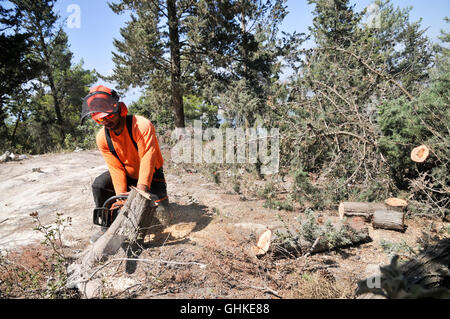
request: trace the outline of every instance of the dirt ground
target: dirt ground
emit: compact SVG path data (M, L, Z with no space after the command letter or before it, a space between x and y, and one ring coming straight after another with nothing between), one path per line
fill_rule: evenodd
M423 219L406 220L407 228L405 232L375 229L368 225L371 242L359 246L336 250L305 257L274 260L267 256L257 259L251 249L259 235L266 229L276 230L283 228L286 223L295 227L295 219L300 213L298 209L291 211L264 208L265 200L243 186L237 194L232 186L222 187L206 174L171 162L169 149L164 147L165 170L171 209L174 213L174 219L167 228L148 234L143 245L134 255L124 251L113 257L98 275L104 283L102 296L120 298L355 298L356 281L369 277L375 267L389 263L391 253L410 255L412 250L417 250L431 240L448 236L448 223ZM52 225L59 214L72 220L62 234L62 242L68 254L74 256L89 246L89 237L98 228L92 224L92 211L94 204L91 192L91 185L95 177L107 169L99 152L95 150L33 156L21 161L0 163L0 252L4 254L36 245L44 239L42 233L35 230L36 221L30 214L37 213L43 225ZM324 219L337 219L337 211L317 212ZM249 180L244 185L255 185L263 181Z

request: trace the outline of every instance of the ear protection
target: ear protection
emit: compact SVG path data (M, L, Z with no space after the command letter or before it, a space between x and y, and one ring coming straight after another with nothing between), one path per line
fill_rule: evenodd
M120 102L119 103L119 111L120 117L126 117L127 113L128 115L128 110L126 105L124 104L126 103Z

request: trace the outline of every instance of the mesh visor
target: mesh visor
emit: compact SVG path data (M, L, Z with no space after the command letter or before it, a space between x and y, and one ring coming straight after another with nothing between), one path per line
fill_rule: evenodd
M96 113L108 113L106 114L114 113L119 111L118 100L110 95L104 92L95 92L86 96L83 100L81 119L82 122L85 117L91 114Z

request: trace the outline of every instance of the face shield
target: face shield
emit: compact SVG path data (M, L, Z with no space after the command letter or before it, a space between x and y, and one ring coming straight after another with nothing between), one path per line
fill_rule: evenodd
M97 120L114 113L119 113L119 103L118 99L105 92L100 91L96 91L87 95L83 100L81 119L81 123L90 114L94 120Z

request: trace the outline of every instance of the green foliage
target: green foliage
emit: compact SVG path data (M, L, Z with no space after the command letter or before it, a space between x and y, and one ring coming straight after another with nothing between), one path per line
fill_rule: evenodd
M293 211L294 209L294 203L292 199L293 198L287 197L286 199L280 200L271 199L267 199L263 206L267 208L280 210Z
M431 44L419 22L410 22L409 9L394 8L390 1L376 1L381 17L379 26L373 28L363 22L364 11L357 13L347 0L318 0L308 2L315 5L310 32L317 44L309 50L299 50L298 54L303 58L297 73L293 75L285 86L287 95L280 90L275 95L276 107L270 108L268 117L279 127L283 138L281 142L281 170L290 173L294 179L293 193L296 200L316 208L331 208L343 200L378 201L409 186L409 179L416 176L415 166L409 158L411 147L437 136L426 126L430 126L440 135L447 130L444 126L436 127L431 125L430 106L421 102L432 61ZM314 174L316 182L312 183L308 174ZM441 110L438 116L448 118ZM440 110L449 109L441 103Z
M66 228L71 225L71 219L68 217L64 219L63 214L57 213L55 222L49 225L43 225L37 212L30 214L33 218L37 225L34 230L40 233L44 238L40 246L34 247L31 252L24 251L20 254L14 253L1 254L0 259L0 267L2 271L0 274L0 296L3 298L29 298L52 299L66 299L78 297L76 292L66 288L68 275L67 268L69 264L69 258L64 250L64 246L62 242L62 234Z
M352 235L352 231L348 228L344 226L338 229L329 221L326 221L324 225L320 225L317 221L313 209L306 209L303 216L298 216L297 221L300 225L299 235L306 240L313 243L318 239L318 243L323 244L325 243L330 250L339 247L347 245L351 243L350 236Z
M448 63L449 56L448 51L438 49L437 64L434 70L430 70L431 76L431 83L421 91L415 100L409 101L403 98L388 101L380 105L378 121L380 129L383 134L379 139L380 150L387 158L391 168L391 175L398 187L411 190L415 200L428 202L428 205L418 205L416 213L424 215L436 215L443 217L450 212L450 204L448 186L450 182L449 173L450 143L450 112L448 99L450 91L450 84L448 80L449 72L442 66ZM412 148L425 143L431 151L430 157L423 163L413 163L409 156Z
M299 217L298 216L297 221L301 226L300 232L303 238L308 241L313 243L322 233L319 224L318 224L314 215L314 211L311 209L306 209L303 217Z
M423 143L426 139L426 131L419 118L424 116L424 109L420 110L417 115L412 106L415 102L407 101L405 97L395 100L386 102L380 105L378 119L379 127L383 134L379 139L379 143L380 151L386 156L391 168L391 173L399 186L403 188L407 185L406 180L414 175L414 163L410 158L410 153L413 148Z
M412 248L403 240L399 242L398 243L382 239L380 242L380 245L384 251L388 256L389 257L393 257L396 255L405 255L410 257L415 255L416 254Z
M141 115L149 119L154 125L159 134L163 134L166 130L174 128L173 112L169 105L170 98L167 93L167 91L151 90L146 90L144 94L137 101L128 106L130 114L136 114Z
M212 1L208 0L196 1L191 0L187 1L172 0L163 5L159 2L123 0L109 5L116 14L130 10L133 14L131 21L121 31L122 39L113 41L118 51L113 53L116 67L112 76L107 78L114 80L119 79L119 86L123 89L133 86L140 86L155 92L168 92L175 117L175 127L184 123L183 104L193 96L198 97L208 105L221 105L218 95L225 94L241 80L245 83L246 92L251 96L259 99L259 114L262 115L262 99L266 97L272 81L276 80L280 70L278 58L282 56L285 46L277 38L278 28L287 13L284 0L272 0L264 2L244 1ZM159 81L169 84L163 87L157 86ZM249 124L253 125L252 119L248 118ZM194 106L188 105L188 111ZM253 115L252 108L248 114ZM227 103L228 108L233 106Z
M6 72L20 72L30 77L22 78L18 76L15 90L7 92L8 98L0 97L0 150L7 150L16 152L43 153L62 149L68 145L80 144L86 147L89 143L78 135L86 131L79 128L79 123L81 108L81 101L88 91L88 86L97 80L94 71L84 70L82 61L78 64L72 64L72 53L69 48L67 35L59 25L59 17L54 11L55 0L23 1L10 0L11 10L17 20L16 28L26 36L26 46L22 45L24 39L17 37L11 38L9 47L18 49L17 57L21 59L31 69L26 71L20 69L24 66L19 63L11 64ZM26 63L31 61L40 66L38 69ZM24 82L31 79L35 81L26 83Z
M297 200L301 203L302 203L307 199L311 199L312 194L313 194L317 191L311 183L309 179L309 174L302 169L303 168L298 168L296 172L294 174L294 189L293 189L296 200Z
M78 149L94 149L97 147L96 142L96 138L98 127L96 127L92 121L88 122L83 125L76 126L74 136L70 133L66 134L64 144L63 143L64 149L70 150L72 151Z
M189 123L195 120L202 120L204 127L218 127L219 123L218 116L218 107L210 104L200 97L191 94L183 97L184 101L184 110L187 122Z

